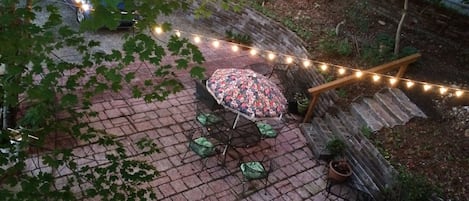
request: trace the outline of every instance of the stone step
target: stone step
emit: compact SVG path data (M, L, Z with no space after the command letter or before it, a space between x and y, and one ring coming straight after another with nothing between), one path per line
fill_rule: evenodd
M374 132L380 130L384 125L380 122L382 121L377 120L373 112L368 106L363 103L359 103L355 102L351 104L351 113L362 123L366 125Z
M331 158L331 154L329 152L326 148L327 141L332 137L332 133L324 122L321 118L315 117L310 123L300 124L300 128L307 140L307 142L312 151L314 156L319 160L326 160Z
M410 116L403 110L401 108L399 104L394 102L394 99L390 93L380 92L379 92L374 95L374 99L378 102L388 111L390 115L394 116L397 120L400 126L404 124L410 120Z
M360 166L364 171L358 173L359 177L366 176L364 177L380 178L373 180L374 185L383 188L387 183L386 176L384 176L390 172L382 169L387 169L388 166L382 164L380 158L381 158L380 153L375 150L374 146L365 146L368 145L366 142L364 147L362 142L367 139L362 135L357 135L359 139L346 132L346 130L340 122L340 120L334 116L326 114L324 118L328 124L333 133L339 138L346 142L347 146L346 151L347 159L353 159L358 162L355 166ZM369 182L367 185L371 185Z
M369 98L363 98L363 102L375 113L374 117L382 123L386 127L391 128L397 125L399 125L398 120L397 120L392 116L391 116L387 110L382 107L383 106L376 101L376 100Z
M347 128L347 130L353 134L355 134L360 133L362 128L364 125L360 123L359 122L350 112L346 112L342 110L339 109L336 116L340 119L341 123Z
M389 93L398 101L402 109L403 107L406 111L414 116L418 117L427 118L427 117L422 110L412 102L410 100L400 89L394 88L388 88Z

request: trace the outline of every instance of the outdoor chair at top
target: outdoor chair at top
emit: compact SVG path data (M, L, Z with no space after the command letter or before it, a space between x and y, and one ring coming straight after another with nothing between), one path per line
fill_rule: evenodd
M217 102L210 93L207 89L205 83L206 85L206 80L194 80L195 82L196 90L195 95L198 100L204 104L205 104L206 107L211 110L216 110L221 109L224 107L223 106L217 103Z
M265 189L269 184L268 176L269 178L269 176L277 165L273 159L270 159L265 155L263 159L260 161L250 161L241 163L239 167L240 167L241 173L243 178L242 181L242 195L244 198L246 191L246 183L249 182L256 180L264 180L264 189L266 195L268 193Z

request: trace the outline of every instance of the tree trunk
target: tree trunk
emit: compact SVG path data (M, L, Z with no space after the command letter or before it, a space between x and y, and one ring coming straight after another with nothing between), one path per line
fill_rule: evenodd
M400 37L402 26L407 13L408 5L408 0L405 0L404 5L404 9L400 20L397 29L395 39L394 55L397 55L399 53L399 49Z

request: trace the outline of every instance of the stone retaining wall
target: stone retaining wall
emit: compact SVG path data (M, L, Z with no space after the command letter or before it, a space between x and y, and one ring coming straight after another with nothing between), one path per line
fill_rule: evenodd
M253 42L253 46L261 50L270 51L277 53L294 56L300 58L311 58L305 47L305 43L294 33L279 23L250 8L245 8L239 12L235 12L213 7L208 7L212 13L209 18L201 18L197 19L194 15L186 15L185 18L195 24L201 24L211 30L204 30L205 32L210 31L224 36L226 30L230 30L236 33L245 34L251 37ZM313 68L306 69L297 67L302 65L299 61L298 63L288 65L292 68L286 76L289 81L288 85L297 85L294 87L305 91L309 88L315 86L325 83L325 78ZM335 91L331 90L323 94L315 108L314 115L319 116L323 115L327 109L337 98ZM278 57L277 62L283 62L284 58Z

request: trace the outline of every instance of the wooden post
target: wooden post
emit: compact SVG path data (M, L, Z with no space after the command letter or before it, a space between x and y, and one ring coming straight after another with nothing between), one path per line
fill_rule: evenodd
M305 116L303 120L303 123L305 123L311 120L311 119L313 112L314 107L317 102L319 98L320 93L314 94L312 92L311 96L311 100L310 103L308 107L307 114L306 112Z
M398 73L396 74L396 78L401 78L405 72L408 66L409 65L404 65L400 67Z

